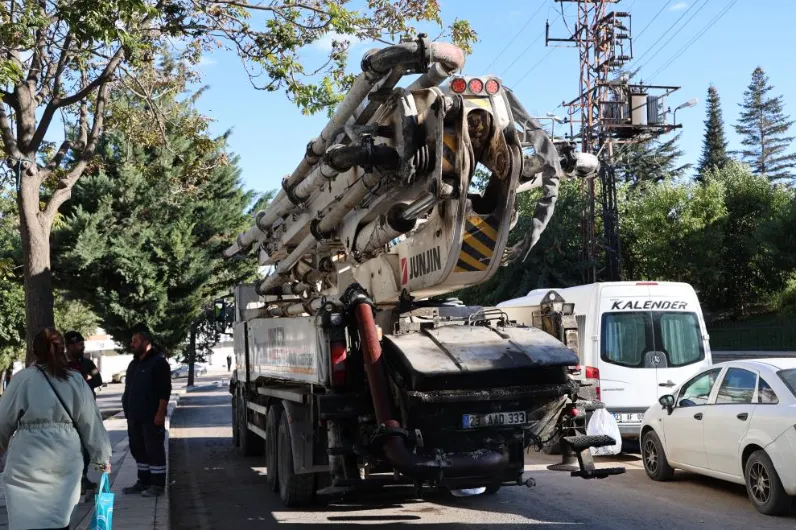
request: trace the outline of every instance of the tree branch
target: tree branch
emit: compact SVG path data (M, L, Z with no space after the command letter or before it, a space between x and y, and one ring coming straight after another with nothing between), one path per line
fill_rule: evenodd
M89 96L96 88L110 80L115 70L123 58L123 50L121 46L109 61L99 76L72 95L64 98L58 97L57 92L60 88L60 81L61 75L56 75L53 98L46 106L39 124L28 147L29 151L37 151L47 132L55 113L59 108L69 106L83 100ZM68 53L68 50L64 50L61 59L64 60L64 54Z
M71 49L72 35L70 30L64 39L61 54L55 72L51 78L48 74L43 81L43 89L37 94L37 98L41 103L49 94L58 99L61 86L61 78L68 60L71 56ZM52 82L52 92L50 92L50 82Z
M18 148L14 135L11 123L7 114L4 102L0 102L0 136L2 136L3 145L7 154L15 158L22 158L22 155Z
M39 171L40 179L43 182L53 174L58 168L66 155L72 146L71 141L67 139L61 144L60 148L44 168Z
M92 128L88 138L88 143L84 146L78 161L68 174L59 181L58 188L50 199L42 215L45 226L51 226L61 205L71 197L71 192L74 185L83 173L87 166L94 156L104 120L104 113L108 95L109 85L107 81L99 86Z

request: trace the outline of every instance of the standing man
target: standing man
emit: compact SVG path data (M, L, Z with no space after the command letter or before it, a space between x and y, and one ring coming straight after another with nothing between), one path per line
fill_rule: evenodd
M85 344L83 336L77 331L71 330L64 335L66 347L67 355L69 359L69 367L81 374L91 389L96 400L96 389L102 385L102 380L101 375L95 364L91 359L84 356L85 350ZM88 479L87 473L90 459L88 454L83 448L84 469L81 484L81 491L83 492L96 489L97 484Z
M165 423L167 407L171 392L170 366L164 356L155 346L149 329L144 324L138 324L133 329L133 335L130 346L134 356L127 370L123 400L123 407L127 420L130 451L138 466L138 480L135 485L123 489L124 494L140 494L145 497L158 497L164 493L166 477L165 434Z
M232 358L231 354L230 356L229 354L226 359L228 368L228 372L231 370Z

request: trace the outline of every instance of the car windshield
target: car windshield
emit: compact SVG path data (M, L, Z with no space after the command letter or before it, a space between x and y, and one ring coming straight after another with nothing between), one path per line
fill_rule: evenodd
M778 372L779 376L792 393L796 398L796 369L790 369L786 370L782 370Z
M638 312L614 312L602 314L602 328L601 357L607 362L629 367L648 368L682 366L695 363L704 359L705 355L696 313L657 311L640 311Z

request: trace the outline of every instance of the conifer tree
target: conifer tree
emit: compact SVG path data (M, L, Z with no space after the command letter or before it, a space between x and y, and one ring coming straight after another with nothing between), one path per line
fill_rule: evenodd
M712 168L722 169L730 159L727 153L727 149L728 143L725 136L724 129L724 125L719 95L715 86L710 85L708 90L705 127L705 131L702 154L697 167L697 180L702 180L702 175L708 170Z
M752 74L752 79L744 95L744 100L740 105L742 109L739 122L734 128L742 138L743 148L740 152L742 160L750 165L754 173L765 175L772 181L792 178L792 170L796 165L796 153L787 153L794 138L786 135L793 122L784 113L782 96L772 97L767 94L774 88L769 83L769 78L759 66Z

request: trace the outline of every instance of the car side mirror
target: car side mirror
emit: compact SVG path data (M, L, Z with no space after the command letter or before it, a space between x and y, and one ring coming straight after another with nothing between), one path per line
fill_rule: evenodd
M669 394L659 397L659 403L666 409L667 409L669 414L671 414L675 403L674 395L667 395Z

